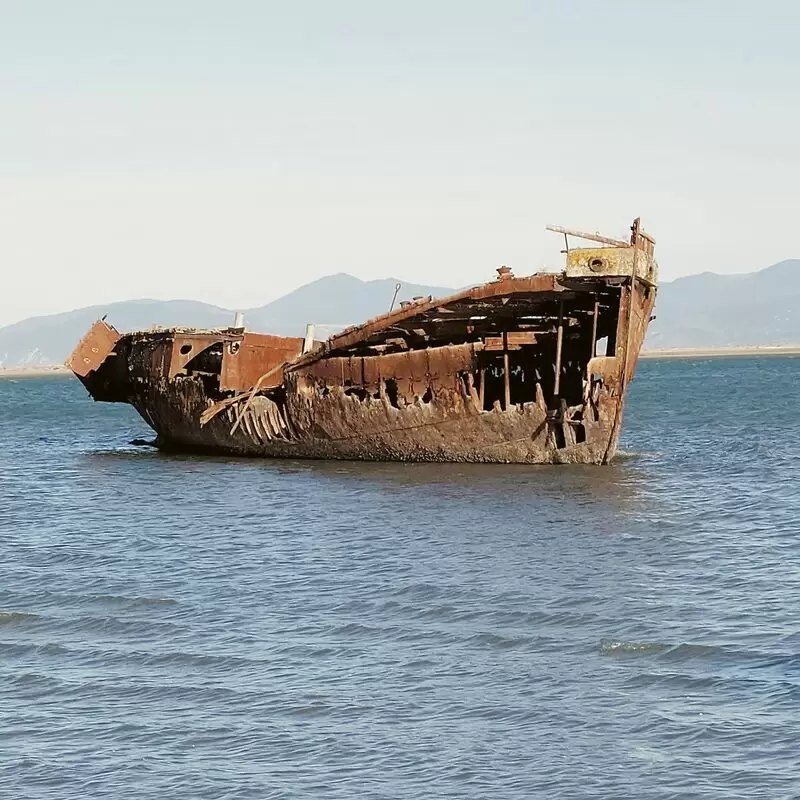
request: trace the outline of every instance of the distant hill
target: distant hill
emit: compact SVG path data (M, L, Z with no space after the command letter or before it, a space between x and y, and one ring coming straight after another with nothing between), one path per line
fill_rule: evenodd
M661 284L646 349L677 348L701 348L800 344L800 260L788 260L754 273L739 275L700 274ZM126 331L161 326L223 327L233 323L234 311L189 300L133 300L29 319L0 329L0 367L36 366L62 363L91 324L103 315L119 330ZM302 335L307 321L320 325L317 336L326 336L335 328L364 321L388 310L397 281L393 278L366 282L342 273L318 279L264 306L243 310L248 329L286 335ZM403 284L397 301L420 295L442 296L453 292L449 288Z
M800 345L800 259L782 261L758 272L736 275L720 275L708 272L679 279L660 286L655 310L656 318L650 326L646 349L675 348L706 348L740 346Z
M232 324L233 312L198 302L181 300L165 301L143 299L88 307L69 312L27 319L0 329L0 367L10 367L61 364L94 321L106 314L110 323L122 331L159 326L178 325L212 327Z
M254 330L285 335L302 335L307 322L335 327L361 323L368 318L388 312L397 284L402 284L396 301L411 299L415 296L441 296L454 292L451 288L410 284L391 278L366 282L344 273L321 278L294 291L262 307L245 311L246 325Z
M142 299L88 307L64 313L31 318L0 328L0 367L38 366L62 363L92 323L103 316L120 331L143 329L155 326L224 327L233 324L235 311L189 300L165 301ZM331 332L322 325L337 328L361 322L368 318L388 311L398 280L388 279L365 282L346 274L341 273L319 279L261 307L244 310L246 327L253 330L284 335L303 335L306 322L313 322L321 326L318 335L327 336ZM421 295L443 295L451 293L453 289L403 283L397 301Z

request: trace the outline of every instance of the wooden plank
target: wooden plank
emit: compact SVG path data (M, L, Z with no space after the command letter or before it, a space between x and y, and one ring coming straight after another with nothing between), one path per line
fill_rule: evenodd
M529 345L534 344L537 342L535 333L528 331L511 331L506 333L506 340L508 345Z
M559 282L559 276L555 274L544 273L531 276L494 281L483 285L456 293L448 297L417 302L388 314L377 317L361 325L349 328L330 338L324 347L296 358L291 365L293 369L318 359L332 351L349 347L364 341L374 334L379 333L438 308L465 300L476 301L530 294L562 294L566 292Z
M554 396L558 396L560 392L560 384L563 341L563 300L559 304L558 331L555 370L555 375Z
M511 404L510 395L510 370L507 340L507 334L504 332L503 336L505 348L504 349L504 397L505 403L504 410L508 410Z
M550 231L580 238L586 240L605 244L616 247L630 247L632 243L602 236L598 234L593 234L572 229L565 228L560 226L551 226L549 225L545 228Z

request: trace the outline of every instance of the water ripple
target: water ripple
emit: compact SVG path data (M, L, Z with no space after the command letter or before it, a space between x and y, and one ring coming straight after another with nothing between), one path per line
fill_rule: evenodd
M151 435L130 408L90 403L76 381L57 379L0 384L0 709L0 796L12 798L209 798L441 798L511 800L544 797L621 799L793 798L800 782L796 743L800 738L800 632L795 611L800 601L800 432L793 413L800 399L795 359L644 362L632 387L621 456L608 469L321 463L170 457L128 443ZM782 403L771 403L770 386L781 386Z

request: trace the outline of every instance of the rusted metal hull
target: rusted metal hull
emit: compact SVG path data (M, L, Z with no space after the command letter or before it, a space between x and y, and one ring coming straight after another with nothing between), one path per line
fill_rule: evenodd
M156 444L163 449L264 457L545 464L568 463L604 464L617 450L627 384L632 377L656 297L651 239L639 231L636 223L630 245L569 252L566 272L515 278L505 268L497 281L441 299L425 298L343 332L303 354L303 339L256 335L236 328L219 331L165 330L120 335L105 323L96 323L67 362L95 399L131 403L157 433ZM598 355L598 341L606 340L605 352Z
M477 411L473 401L454 390L440 390L435 399L395 408L384 397L362 399L338 389L310 403L301 397L283 410L266 398L257 398L245 412L239 428L231 435L231 429L238 419L239 411L231 406L201 428L196 421L208 405L202 382L189 377L170 386L150 388L132 403L158 434L157 445L165 450L222 453L247 456L398 461L512 463L604 463L617 448L610 440L611 426L608 419L588 423L585 442L571 443L567 433L563 444L557 445L546 411L534 403L483 412Z

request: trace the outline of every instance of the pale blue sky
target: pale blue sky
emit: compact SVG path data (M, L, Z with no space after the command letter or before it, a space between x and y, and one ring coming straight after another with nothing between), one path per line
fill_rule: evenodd
M620 2L446 2L192 0L0 0L0 326L26 316L133 297L191 298L233 307L255 306L331 271L456 286L491 278L495 267L507 262L520 274L560 265L560 240L542 229L549 222L623 235L637 213L656 237L663 279L701 271L745 272L800 253L795 228L800 220L798 133L800 126L800 5L792 2Z

